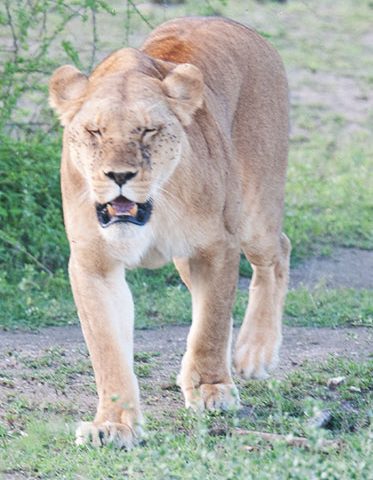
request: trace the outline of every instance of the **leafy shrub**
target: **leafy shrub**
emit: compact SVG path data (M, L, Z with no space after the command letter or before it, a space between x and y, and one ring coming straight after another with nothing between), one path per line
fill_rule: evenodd
M0 272L0 296L1 300L0 319L1 328L36 328L54 325L71 324L77 320L70 290L64 270L57 270L52 274L42 271L30 264L25 263L17 272L18 284L11 272Z
M50 74L60 61L69 61L82 68L90 69L94 63L98 39L97 33L96 16L101 10L113 14L112 8L103 0L76 0L72 2L65 2L61 0L36 0L25 2L21 0L5 0L0 7L0 26L5 33L5 49L1 50L0 55L2 62L2 67L0 71L0 106L2 113L0 120L0 131L24 136L37 128L49 129L53 122L53 118L46 101L47 91L47 80ZM86 61L82 62L77 48L63 34L70 23L77 18L83 24L90 22L92 34L92 50ZM62 52L56 56L56 51Z
M19 281L19 276L25 264L30 263L42 270L50 272L60 268L64 265L67 253L67 244L64 233L62 220L59 181L59 172L60 142L57 138L49 139L36 135L26 141L18 141L2 136L0 144L1 171L0 178L0 215L2 227L0 233L0 261L6 263L10 274L10 280Z

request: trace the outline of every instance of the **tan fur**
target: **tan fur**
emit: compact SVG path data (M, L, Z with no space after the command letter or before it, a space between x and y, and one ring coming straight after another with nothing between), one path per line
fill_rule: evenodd
M94 368L99 398L96 420L81 425L77 432L77 443L91 441L95 444L112 442L128 447L135 443L141 431L141 415L137 380L133 371L133 301L123 274L124 269L140 266L158 267L173 259L192 296L193 320L178 381L184 394L186 405L196 409L226 408L238 406L238 395L232 379L230 361L231 313L236 287L240 251L244 252L254 270L248 308L235 348L235 368L243 377L265 377L276 361L281 339L281 313L287 286L290 243L281 231L288 142L288 100L287 85L282 63L274 49L254 31L226 19L185 18L168 22L155 30L140 50L122 49L105 59L88 78L69 65L55 71L50 84L50 101L65 125L61 173L65 224L71 248L70 275L75 301ZM142 226L125 223L102 228L96 219L95 203L106 203L120 194L120 187L104 173L110 172L137 174L121 187L122 195L140 204L152 197L153 211L149 222Z

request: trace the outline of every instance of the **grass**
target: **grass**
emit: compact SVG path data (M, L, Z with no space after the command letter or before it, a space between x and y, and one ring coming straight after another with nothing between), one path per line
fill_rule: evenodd
M69 285L65 275L62 271L51 276L45 273L41 274L29 266L25 271L25 276L15 290L13 285L0 280L4 300L0 314L0 324L3 329L36 329L48 326L57 326L77 324L78 320ZM344 288L326 289L321 282L312 289L301 287L288 292L285 307L285 323L290 326L310 326L326 327L349 326L372 326L373 318L373 298L371 290ZM191 323L191 298L187 289L181 281L174 267L170 265L158 270L135 270L127 272L127 279L133 292L136 316L136 328L143 329L171 325L186 325ZM248 299L247 291L238 290L233 315L236 325L240 324L244 316ZM244 261L240 272L245 276L249 275L248 262Z
M322 285L313 290L302 288L288 292L285 309L286 320L286 324L290 326L306 326L327 327L350 326L365 326L373 327L373 299L371 290L357 290L344 288L336 289L325 289Z
M21 380L30 383L36 382L39 386L44 385L54 389L59 395L67 396L72 384L78 384L80 388L86 389L93 395L95 395L95 386L91 363L86 351L80 353L79 358L72 363L64 349L57 347L51 347L42 352L38 352L37 355L19 355L16 353L8 352L9 356L19 365L22 371L20 375ZM156 352L137 352L135 355L135 373L140 378L145 378L149 377L156 366L157 362L156 358L160 355ZM0 386L6 387L15 388L15 383L12 374L5 371L0 370ZM7 413L7 418L8 422L12 423L14 417L10 409ZM17 405L21 399L14 397L15 405Z
M373 181L369 173L372 167L373 149L367 136L362 134L350 137L348 141L339 145L336 141L337 135L320 135L316 133L312 138L301 140L292 147L289 164L285 224L285 230L292 241L294 251L293 262L321 250L329 245L335 245L373 249L373 204L370 193L373 189ZM316 129L316 122L312 122L308 129Z
M36 329L48 326L57 326L77 324L78 320L69 286L63 274L51 277L43 275L43 282L25 280L15 296L12 286L3 284L4 301L0 319L0 324L3 329ZM371 290L356 290L348 288L325 289L322 283L312 290L302 287L289 291L285 306L285 323L289 326L310 326L326 327L349 326L373 326L373 298ZM186 325L191 323L191 300L189 292L181 282L173 267L169 266L156 271L140 270L129 272L128 280L133 292L136 315L136 328L141 329L158 327L168 325ZM248 299L247 292L239 290L233 312L235 324L239 325L243 319Z
M309 363L300 370L289 374L282 380L269 382L251 381L241 385L241 397L244 409L240 415L232 413L195 416L181 408L160 416L148 415L146 444L127 453L109 448L95 450L89 447L74 447L73 442L74 416L62 409L57 417L54 411L21 398L10 397L8 407L16 419L11 430L4 421L0 428L0 441L2 445L1 470L11 478L76 479L142 478L151 479L268 479L303 479L307 478L348 479L370 478L373 473L371 414L373 362L360 363L333 358L322 364ZM291 447L284 441L267 443L251 435L239 436L235 434L236 427L307 437L310 443L309 449ZM317 443L324 438L342 440L342 447L338 449L321 450ZM313 421L321 411L329 411L329 419L324 428L316 428ZM327 387L328 378L341 375L346 377L346 381L333 390Z

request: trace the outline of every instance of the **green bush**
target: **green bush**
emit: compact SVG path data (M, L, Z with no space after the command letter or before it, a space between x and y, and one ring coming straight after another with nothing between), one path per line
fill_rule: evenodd
M63 267L66 261L67 245L63 228L59 182L59 163L61 146L58 138L43 138L38 134L27 140L18 141L2 136L0 144L1 174L0 179L0 215L2 228L0 234L0 261L6 263L10 276L10 280L19 281L19 276L25 264L32 264L45 272L51 272Z
M37 0L26 2L22 0L5 0L0 7L0 23L1 33L9 47L0 51L0 58L2 62L0 81L0 105L2 113L0 119L0 133L6 132L16 136L29 134L39 128L48 129L55 123L46 101L48 77L61 60L70 62L82 68L89 70L94 63L98 39L97 33L96 16L99 12L104 11L113 14L112 8L103 0L77 0L70 2L65 2L61 0ZM77 18L83 24L90 24L92 39L92 48L89 56L85 55L85 62L81 61L78 50L66 36L66 30L70 23Z

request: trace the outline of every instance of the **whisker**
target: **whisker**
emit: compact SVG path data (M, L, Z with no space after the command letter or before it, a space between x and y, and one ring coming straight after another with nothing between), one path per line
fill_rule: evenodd
M158 107L162 102L160 101L158 102L147 109L147 113L151 112L152 111Z
M171 197L175 200L182 204L181 200L178 198L172 193L166 189L160 186L156 186L156 189L163 192Z
M181 220L182 218L182 214L173 208L173 206L166 202L166 201L163 197L159 197L157 200L157 203L159 207L165 209L166 212L167 210L167 214L168 216L172 216L177 220Z

